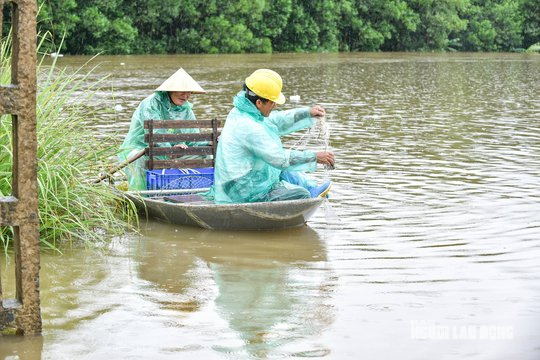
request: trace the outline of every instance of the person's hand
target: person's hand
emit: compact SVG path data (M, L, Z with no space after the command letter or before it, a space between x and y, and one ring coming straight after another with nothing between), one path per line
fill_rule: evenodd
M335 167L334 166L335 160L334 155L332 152L324 151L320 151L316 153L317 159L317 163L321 164L326 165L331 168Z
M312 117L323 117L326 115L326 111L325 110L322 106L318 105L316 105L311 108L310 113Z
M174 147L183 148L181 149L186 149L189 147L185 144L177 144L172 147Z

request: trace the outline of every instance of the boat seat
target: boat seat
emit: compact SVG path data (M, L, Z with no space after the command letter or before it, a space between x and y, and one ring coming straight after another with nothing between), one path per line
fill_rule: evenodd
M210 120L144 120L145 134L144 140L148 145L145 154L149 157L145 164L148 170L175 168L201 168L214 167L218 138L221 133L224 121L214 119ZM164 146L168 143L191 142L204 142L205 140L210 145L202 146L193 146L183 149L178 147ZM194 133L173 133L179 129L196 129L200 132Z

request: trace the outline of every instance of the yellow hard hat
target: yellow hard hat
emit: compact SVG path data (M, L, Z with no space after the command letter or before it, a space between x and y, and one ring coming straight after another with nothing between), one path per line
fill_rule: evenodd
M285 96L281 93L282 87L282 78L277 72L267 69L258 69L245 79L245 83L248 88L260 97L270 100L280 105L285 103Z

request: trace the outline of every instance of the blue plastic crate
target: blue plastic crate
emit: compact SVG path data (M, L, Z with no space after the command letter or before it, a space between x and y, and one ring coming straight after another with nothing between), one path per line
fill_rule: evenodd
M206 188L212 186L214 179L214 168L199 168L195 169L173 169L151 170L146 170L147 189L151 190L174 189L187 189Z

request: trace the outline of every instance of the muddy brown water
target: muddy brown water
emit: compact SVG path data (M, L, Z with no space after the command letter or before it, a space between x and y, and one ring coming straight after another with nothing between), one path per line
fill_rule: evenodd
M63 255L43 254L41 278L43 336L35 338L0 338L0 359L276 359L309 357L329 359L540 359L540 83L540 56L521 54L309 54L98 57L100 65L90 80L109 75L105 87L86 105L103 113L99 121L87 124L121 141L135 106L176 69L183 66L209 93L191 97L198 118L225 117L243 80L252 70L266 66L282 74L287 102L282 109L313 104L326 106L331 148L336 154L336 170L314 174L320 179L327 175L333 180L330 202L317 212L306 227L274 232L215 232L151 222L142 224L141 235L128 234L113 241L104 252L68 248ZM12 283L12 260L2 260L2 284ZM72 70L89 58L65 56L58 61ZM289 101L292 94L301 97L298 102Z

